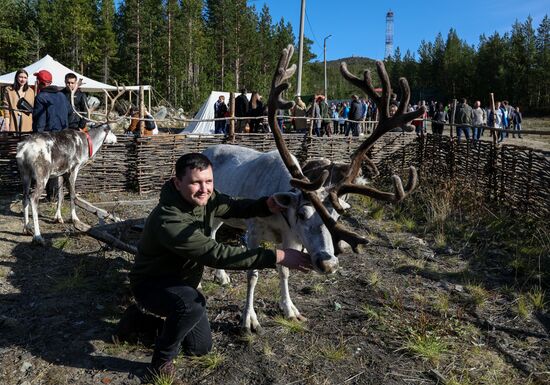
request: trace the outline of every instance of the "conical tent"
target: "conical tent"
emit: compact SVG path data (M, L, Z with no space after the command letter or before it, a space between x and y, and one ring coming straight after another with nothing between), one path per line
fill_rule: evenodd
M229 108L229 104L230 92L212 91L210 95L193 118L197 120L214 119L214 105L221 95L225 96L225 101ZM199 122L190 122L188 126L180 134L215 134L215 121L201 121ZM250 101L251 93L248 92L247 97ZM235 93L235 97L239 95L239 93Z
M83 78L83 83L80 89L86 92L98 92L104 90L109 91L116 90L116 87L108 84L97 81L82 75L74 71L55 60L49 55L47 55L36 62L23 68L28 72L29 76L28 81L29 85L34 85L36 81L36 77L32 74L41 70L47 70L52 74L53 80L52 84L61 87L65 87L65 75L70 72L75 73L78 79ZM16 71L6 74L0 76L0 85L9 85L14 83L14 80Z

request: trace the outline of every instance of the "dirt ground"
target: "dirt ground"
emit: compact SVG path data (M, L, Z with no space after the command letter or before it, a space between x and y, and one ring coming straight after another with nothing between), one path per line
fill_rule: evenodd
M502 289L512 277L493 274L488 268L483 282L471 282L469 273L476 268L465 253L450 248L436 249L431 243L404 231L394 223L373 219L364 213L347 223L368 236L371 242L360 254L345 254L340 257L341 270L330 276L294 273L289 280L294 303L309 320L302 323L286 322L277 307L278 281L275 271L262 271L257 289L256 308L264 333L250 336L240 333L239 322L246 289L245 273L231 273L232 282L227 288L214 283L209 272L203 285L213 332L215 351L204 359L178 358L178 377L189 384L550 384L550 325L548 313L534 310L521 318L517 312L517 299ZM76 232L70 224L53 224L53 204L41 203L41 230L51 246L43 247L32 245L30 236L22 235L21 203L16 196L0 198L0 384L12 385L67 384L141 384L152 352L150 341L131 343L113 343L111 336L118 320L130 302L127 274L132 262L131 255L108 247L87 235ZM154 203L154 196L86 196L91 202L110 201L102 206L125 218L138 218L146 215ZM82 219L93 225L94 218L81 213ZM493 264L498 264L498 249Z

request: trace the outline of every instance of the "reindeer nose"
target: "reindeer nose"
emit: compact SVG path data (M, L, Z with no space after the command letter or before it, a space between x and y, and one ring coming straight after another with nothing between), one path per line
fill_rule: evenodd
M316 254L314 258L315 258L314 263L315 266L321 273L328 274L334 273L338 268L339 263L338 258L333 255L326 253L322 253L320 254Z

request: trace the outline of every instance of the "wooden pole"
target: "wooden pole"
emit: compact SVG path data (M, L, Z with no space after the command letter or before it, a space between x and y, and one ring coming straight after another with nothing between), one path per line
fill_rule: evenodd
M140 85L139 90L139 119L138 124L140 135L140 137L143 137L145 133L144 124L143 117L144 119L145 113L144 92L144 87Z
M231 92L230 95L230 118L229 137L230 137L232 141L234 141L235 135L235 96L233 92Z
M457 103L457 99L453 99L453 104L452 108L451 121L450 134L451 140L454 136L454 126L456 110Z
M491 106L491 110L493 118L493 128L496 128L497 126L496 117L496 113L494 97L494 93L490 93ZM493 140L493 144L495 144L497 143L497 139L496 132L495 130L491 130L491 135Z

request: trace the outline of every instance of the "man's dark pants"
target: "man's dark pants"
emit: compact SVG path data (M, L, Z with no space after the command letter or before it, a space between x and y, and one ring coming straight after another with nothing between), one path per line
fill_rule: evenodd
M133 288L135 298L139 304L148 311L159 316L166 317L163 330L156 342L151 365L156 368L176 358L181 349L184 354L197 356L207 354L212 347L211 331L206 311L206 301L204 296L196 289L173 279L163 278L142 283Z

